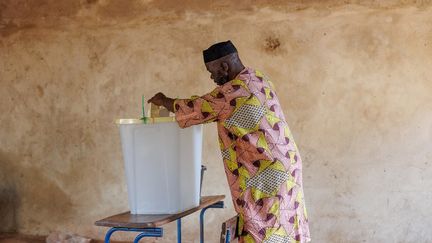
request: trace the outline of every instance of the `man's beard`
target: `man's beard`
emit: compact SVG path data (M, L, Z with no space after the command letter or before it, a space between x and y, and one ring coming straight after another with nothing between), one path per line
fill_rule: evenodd
M228 75L220 77L216 80L215 79L215 83L218 85L222 85L228 82L229 80L229 79Z

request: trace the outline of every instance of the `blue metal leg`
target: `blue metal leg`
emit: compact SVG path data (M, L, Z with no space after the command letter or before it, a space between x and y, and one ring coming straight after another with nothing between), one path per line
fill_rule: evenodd
M204 215L206 208L205 208L201 210L200 215L200 243L204 243L204 222L203 224L204 219Z
M105 239L105 243L109 243L110 241L111 236L114 232L119 231L121 230L118 228L111 228L111 230L110 228L106 234Z
M182 239L181 241L181 218L177 220L177 242L180 243L181 243Z
M105 238L105 243L109 243L112 234L117 231L123 231L142 232L135 238L134 243L138 243L141 238L146 237L162 237L163 233L163 229L161 228L145 228L141 229L135 228L130 228L114 227L107 231Z
M226 236L225 243L230 243L230 230L227 230Z
M143 229L143 232L136 236L135 240L134 238L134 243L138 243L143 237L161 237L163 232L161 228L149 228L147 229Z
M220 201L207 207L202 209L200 213L200 243L204 243L204 214L207 209L212 208L223 208L224 206L224 202L222 201Z

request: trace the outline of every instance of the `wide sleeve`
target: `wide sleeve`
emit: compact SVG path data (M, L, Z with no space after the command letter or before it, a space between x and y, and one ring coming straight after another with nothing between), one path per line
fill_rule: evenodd
M221 95L219 88L217 88L209 93L202 96L193 96L188 99L176 99L174 102L174 108L176 121L178 122L179 126L183 128L198 124L209 123L217 120L225 105L226 105L226 101L223 95Z

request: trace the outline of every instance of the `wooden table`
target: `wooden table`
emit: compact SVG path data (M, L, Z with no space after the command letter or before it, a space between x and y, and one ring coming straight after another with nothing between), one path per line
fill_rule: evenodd
M115 215L96 221L94 225L108 227L112 227L106 234L105 239L105 243L109 243L112 234L117 231L123 231L142 232L136 236L134 243L137 243L143 237L163 237L163 229L160 227L170 222L177 221L177 241L181 243L181 218L201 210L200 217L200 242L204 243L204 213L209 208L223 208L224 204L223 200L226 196L222 195L217 195L215 196L205 196L201 198L200 205L194 208L175 214L149 215L151 214L131 214L127 212Z

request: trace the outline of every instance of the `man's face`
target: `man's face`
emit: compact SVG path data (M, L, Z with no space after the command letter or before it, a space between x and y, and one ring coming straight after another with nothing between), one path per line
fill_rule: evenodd
M222 64L217 60L211 62L205 63L207 69L211 74L210 78L214 80L214 82L218 85L222 85L229 81L228 73L225 69L224 71Z

